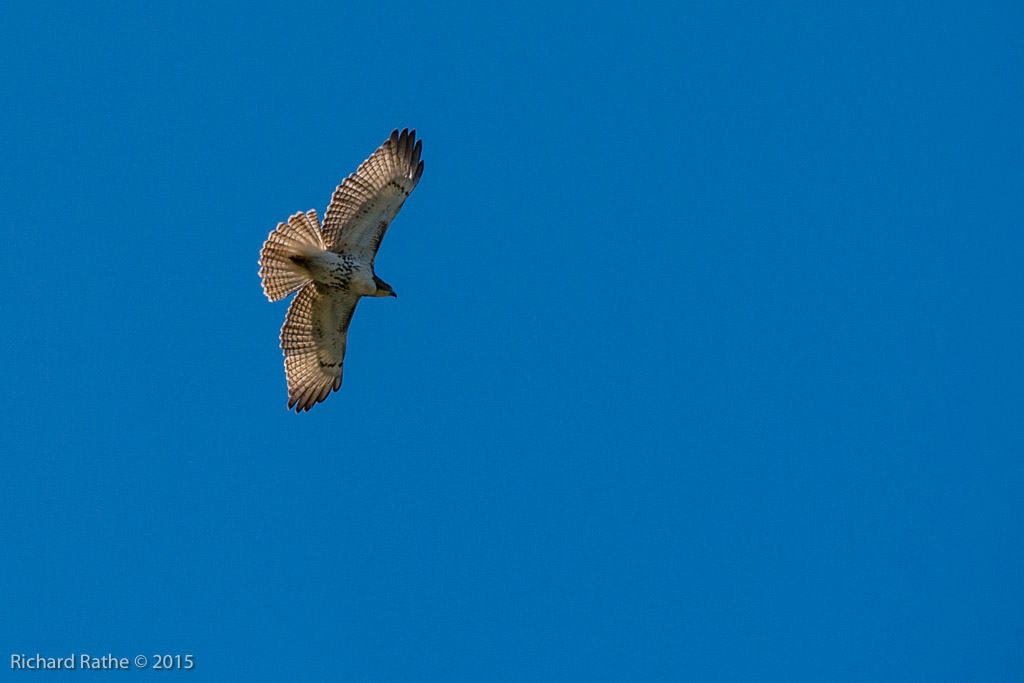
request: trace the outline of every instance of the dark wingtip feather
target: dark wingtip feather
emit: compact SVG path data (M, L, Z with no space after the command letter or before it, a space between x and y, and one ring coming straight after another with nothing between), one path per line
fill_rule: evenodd
M288 409L293 410L298 414L304 412L309 412L315 405L324 401L330 394L339 389L342 383L342 377L337 377L330 383L321 386L318 390L313 387L308 387L299 394L290 395L288 402Z
M399 159L403 159L407 157L409 139L408 128L405 128L402 132L399 138L397 150L397 155Z
M417 140L413 149L411 157L411 166L416 166L419 161L421 153L422 142L421 140Z

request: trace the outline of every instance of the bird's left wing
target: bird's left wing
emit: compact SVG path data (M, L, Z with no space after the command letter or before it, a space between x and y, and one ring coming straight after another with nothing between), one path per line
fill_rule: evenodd
M296 412L308 410L341 386L348 328L360 296L321 287L311 282L300 290L291 303L280 335L281 347L285 356L285 365L289 396L288 409L294 408Z
M423 163L420 159L421 143L415 139L415 131L404 130L400 132L396 129L387 140L348 177L336 188L324 219L323 236L327 248L335 252L347 250L372 263L387 229L422 175Z

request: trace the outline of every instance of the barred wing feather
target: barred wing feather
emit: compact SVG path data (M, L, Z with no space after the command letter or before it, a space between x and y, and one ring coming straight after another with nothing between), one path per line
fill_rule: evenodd
M280 338L284 356L289 398L287 407L298 412L307 410L341 387L348 329L360 296L329 289L315 283L309 283L300 290L290 305Z
M404 130L400 132L396 129L386 141L349 176L336 188L324 219L323 237L326 248L336 252L347 250L372 263L388 227L421 177L424 163L420 160L421 142L415 139L415 131Z

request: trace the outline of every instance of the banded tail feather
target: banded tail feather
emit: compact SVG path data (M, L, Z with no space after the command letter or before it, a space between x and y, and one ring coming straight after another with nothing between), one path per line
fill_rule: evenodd
M310 282L304 270L298 267L298 263L306 256L324 249L319 220L315 210L293 214L287 222L279 223L276 229L271 232L262 248L259 262L260 268L259 272L265 294L270 301L278 301L288 296Z

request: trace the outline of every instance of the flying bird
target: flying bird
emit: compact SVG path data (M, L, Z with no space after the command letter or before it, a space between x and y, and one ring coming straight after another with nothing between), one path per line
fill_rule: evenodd
M315 210L296 213L272 231L262 248L259 263L264 292L270 301L278 301L298 291L290 305L280 335L280 345L284 354L289 409L306 412L341 386L348 328L360 297L395 297L394 289L374 273L374 260L387 229L422 176L421 141L415 140L415 131L395 129L387 140L335 189L322 226Z

